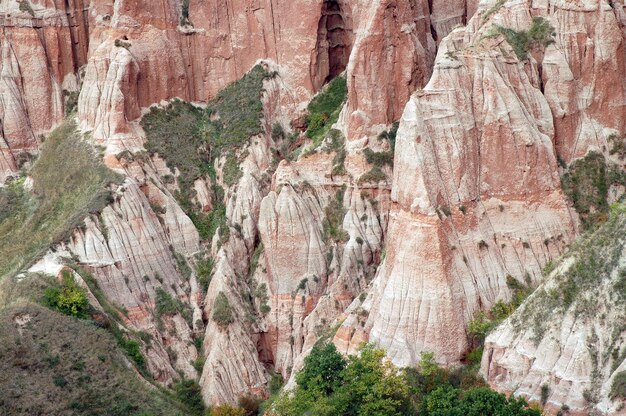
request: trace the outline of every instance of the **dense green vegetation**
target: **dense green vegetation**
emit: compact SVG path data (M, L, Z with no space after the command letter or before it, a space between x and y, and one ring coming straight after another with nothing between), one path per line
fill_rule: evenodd
M157 153L165 159L171 170L178 169L179 173L177 179L180 191L175 195L182 208L191 219L198 230L202 239L209 240L219 228L222 241L226 240L229 232L225 217L224 192L220 186L213 185L213 211L207 214L201 211L190 202L195 194L193 187L194 180L206 174L215 179L214 163L217 157L225 156L225 162L223 167L224 183L229 186L235 185L241 175L238 158L236 152L252 137L263 132L261 95L263 91L263 81L273 76L261 66L257 65L242 78L223 89L203 110L185 102L175 100L163 108L153 107L142 119L141 123L146 133L147 140L145 146L151 154Z
M608 163L602 154L595 152L591 152L583 158L577 160L571 164L561 178L563 190L573 203L575 208L579 215L584 228L588 229L607 220L609 211L608 192L611 185L626 185L626 173L618 167Z
M47 289L44 293L44 304L61 312L67 315L79 318L88 318L89 304L87 298L86 291L77 284L72 274L68 271L64 271L62 275L63 279L63 283L61 287L54 286Z
M30 173L34 181L33 193L23 188L24 179L19 179L0 189L0 270L0 279L30 265L52 245L69 238L71 231L82 224L84 218L90 213L100 212L112 199L111 193L106 187L111 183L120 183L122 178L105 167L94 153L92 147L81 139L73 122L67 121L52 132L42 147L40 157L35 163Z
M350 356L346 359L338 353L332 342L324 345L316 345L305 360L304 368L295 376L298 384L292 395L284 394L273 402L272 409L280 416L323 415L369 416L414 415L440 416L483 415L540 416L540 411L529 408L524 400L510 399L485 387L473 373L453 372L438 367L432 358L432 354L424 354L419 371L412 369L399 370L385 359L385 352L370 345L362 346L357 355Z
M503 34L507 41L511 45L519 60L526 60L530 49L541 46L545 47L553 43L555 34L554 29L547 20L542 17L534 17L531 28L527 31L516 31L512 29L499 26L495 26L501 34Z
M314 148L319 145L329 131L331 127L337 120L347 94L347 85L345 77L339 76L334 79L312 99L308 106L307 126L306 135L313 140Z

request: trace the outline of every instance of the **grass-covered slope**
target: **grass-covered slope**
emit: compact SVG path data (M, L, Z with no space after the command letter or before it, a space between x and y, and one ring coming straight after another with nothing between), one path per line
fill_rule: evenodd
M96 327L92 322L75 319L32 303L25 303L0 310L0 403L0 415L145 415L184 415L176 402L160 391L139 379L107 331Z
M35 163L30 174L35 182L32 191L24 189L24 179L19 179L4 188L0 188L0 279L30 265L34 260L52 245L68 237L71 230L79 226L88 213L100 211L107 203L110 193L106 188L110 183L121 181L120 177L105 167L95 153L90 145L82 140L73 122L67 121L51 133L42 147L40 157Z

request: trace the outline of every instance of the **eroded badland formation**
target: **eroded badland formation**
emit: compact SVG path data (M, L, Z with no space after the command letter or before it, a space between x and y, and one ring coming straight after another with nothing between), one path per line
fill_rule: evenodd
M0 179L12 193L1 202L8 213L17 192L30 202L59 197L36 226L0 213L0 308L16 328L37 314L24 305L24 282L70 271L87 291L92 306L142 352L144 372L164 387L181 378L197 379L206 405L234 403L244 394L264 395L273 372L289 381L317 340L330 338L342 353L354 353L364 340L381 347L396 366L416 366L423 352L433 352L438 364L454 367L477 345L467 325L499 302L512 302L516 285L537 289L486 338L480 373L492 388L544 404L551 415L567 403L570 414L624 414L624 400L611 394L612 382L626 370L625 215L619 204L626 182L624 170L626 121L626 6L619 0L4 0L0 1ZM107 192L94 203L95 190L50 192L45 169L58 172L51 182L64 184L63 174L75 162L71 153L51 155L57 126L75 141L96 149L92 167L101 162L117 174L96 188ZM83 181L93 181L99 173L88 171Z

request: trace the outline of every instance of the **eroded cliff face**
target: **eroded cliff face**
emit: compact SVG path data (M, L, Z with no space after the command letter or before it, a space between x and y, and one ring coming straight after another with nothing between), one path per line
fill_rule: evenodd
M16 157L22 150L36 151L40 135L60 122L74 92L80 91L75 116L92 143L105 146L105 164L126 177L110 205L32 268L57 273L67 257L92 274L100 290L122 313L125 328L148 334L152 342L141 343L150 373L164 385L179 377L198 378L206 404L235 403L242 394L264 394L272 372L291 378L316 340L332 338L342 351L351 352L364 340L383 346L396 365L416 365L421 352L433 350L439 363L458 364L470 346L465 327L476 312L512 295L505 282L509 275L522 282L538 284L544 264L559 257L578 234L578 217L561 189L559 163L568 164L592 150L608 153L611 135L626 135L624 68L624 12L622 3L587 0L576 3L557 1L363 1L331 0L189 1L94 0L89 4L31 3L35 18L15 4L0 6L25 19L13 27L5 23L2 37L2 127L0 166L5 176L18 169ZM192 206L202 214L224 205L225 221L204 241L179 198L184 174L161 156L144 154L146 135L138 121L149 106L175 98L204 103L260 62L272 76L263 81L261 131L234 152L240 172L235 180L226 180L228 154L210 162L217 175L194 177ZM345 71L347 95L334 130L317 139L307 136L304 119L307 103L325 84ZM506 334L500 336L489 365L506 370L489 370L489 383L509 392L531 373L496 358L513 355L524 341ZM517 55L500 28L529 31L536 16L543 16L554 28L554 43L530 44L528 61ZM226 326L212 319L224 297L232 309L233 320ZM166 295L180 302L180 311L159 314L157 300ZM199 264L207 259L212 263L211 282L205 290L199 282ZM394 151L390 125L401 118ZM395 154L392 162L367 162ZM200 356L206 360L197 369L190 363ZM215 196L213 186L222 186L225 195ZM533 375L533 395L542 382ZM588 365L576 373L588 374Z
M0 134L0 178L2 182L28 160L27 153L36 151L41 140L40 135L47 132L60 123L64 116L64 108L74 105L79 91L79 67L86 63L89 25L83 11L88 5L79 0L66 2L41 1L31 3L27 9L16 2L6 2L0 5L0 47L1 51L0 68L1 73Z
M624 358L625 311L624 306L624 213L617 209L607 224L575 244L546 280L517 312L487 337L482 364L482 372L489 384L501 391L523 396L530 400L540 401L543 391L548 410L555 413L566 403L572 414L590 414L595 411L612 414L623 414L619 400L611 400L611 386L618 374L626 369Z
M560 187L557 159L571 160L573 148L581 156L592 150L606 151L610 134L623 135L621 121L591 116L592 104L577 100L576 117L587 118L588 126L595 124L593 140L582 139L580 128L567 129L571 119L555 111L555 102L563 101L566 90L554 87L570 68L581 68L580 56L570 55L572 39L568 33L589 33L588 21L600 22L588 39L596 37L595 48L609 48L610 54L592 54L593 58L603 62L597 72L624 64L623 35L620 29L621 10L598 1L578 6L555 2L549 4L484 2L466 28L454 30L440 45L432 77L427 85L412 96L404 111L398 132L395 156L391 217L386 248L387 256L362 307L370 314L363 327L355 312L345 321L335 340L346 351L351 351L364 339L382 345L397 365L415 365L422 351L433 351L441 363L451 364L459 361L468 349L466 325L478 309L490 307L497 299L507 299L506 275L532 284L541 278L541 268L546 262L559 256L576 235L577 219ZM517 55L503 35L510 28L517 33L531 29L536 15L542 15L555 26L555 41L532 45L529 61ZM606 109L615 106L618 114L625 110L622 101L623 83L619 82L614 90L604 91L593 81L587 81L594 91L593 100ZM566 27L565 34L558 35L558 27ZM587 69L586 78L596 77ZM562 70L555 70L557 60Z

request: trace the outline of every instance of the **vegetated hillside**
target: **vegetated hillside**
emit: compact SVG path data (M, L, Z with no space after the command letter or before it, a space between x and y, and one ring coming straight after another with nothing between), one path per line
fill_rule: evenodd
M79 310L83 319L67 315L39 304L53 289L64 290L51 276L30 274L3 282L0 294L0 390L0 415L122 415L189 415L187 407L182 404L170 393L163 391L140 378L130 361L116 344L111 332L102 327L116 324L108 321L104 315L92 307L88 307L86 296L77 291L72 294L76 297L64 297L64 306L83 304L83 309ZM88 315L82 315L89 309L95 321ZM76 302L83 296L84 302Z
M76 122L68 120L50 134L40 150L40 155L29 172L30 178L27 185L24 177L9 182L6 187L0 188L0 280L9 275L29 267L52 246L69 239L72 231L82 224L86 215L99 213L112 199L109 185L121 183L122 178L104 166L101 157L91 145L86 142L76 130Z
M551 266L553 270L546 279L512 316L505 321L487 337L482 364L482 373L492 387L547 404L550 411L569 409L577 414L588 414L594 411L617 413L623 410L626 403L626 390L623 385L626 374L626 206L621 202L612 205L606 222L589 231L573 244L559 262Z

